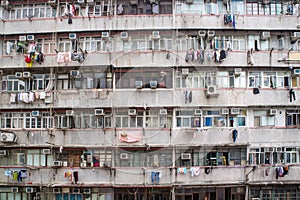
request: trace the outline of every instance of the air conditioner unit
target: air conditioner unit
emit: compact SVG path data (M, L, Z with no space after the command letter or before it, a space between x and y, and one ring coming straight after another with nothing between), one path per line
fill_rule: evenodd
M149 3L152 4L157 4L159 0L149 0Z
M186 4L193 4L194 0L186 0Z
M150 81L150 88L154 89L157 88L157 81Z
M90 194L91 193L91 189L85 188L83 190L83 194Z
M300 32L294 32L293 36L297 38L299 38L300 36Z
M48 3L56 3L56 0L48 0Z
M181 155L181 159L184 160L190 160L191 158L191 154L189 153L182 153Z
M27 40L29 41L33 41L34 39L34 35L27 35Z
M225 115L229 114L229 109L227 108L222 108L221 113L223 114L221 115Z
M189 73L189 69L187 68L183 68L182 71L182 75L187 76Z
M26 41L27 39L28 38L24 35L25 36L19 36L19 41Z
M95 114L96 116L103 115L104 115L104 110L102 109L95 109Z
M79 78L80 76L80 71L78 70L71 70L70 72L70 76L74 78Z
M208 31L207 34L208 37L211 38L215 36L215 31Z
M234 71L235 76L239 76L241 74L242 70L242 68L235 68Z
M208 85L206 91L206 97L209 97L218 96L218 93L216 85Z
M55 167L59 167L63 166L63 162L61 161L53 161L53 166Z
M51 154L51 149L42 149L42 153L45 154Z
M141 81L135 81L135 85L137 89L141 89L143 86L143 82Z
M205 37L206 35L206 31L202 30L201 29L198 33L199 36L201 37Z
M6 150L0 150L0 156L7 156L8 155L8 151Z
M159 39L160 37L159 31L153 31L152 34L152 38L155 39Z
M11 192L14 193L18 193L19 191L18 187L11 187Z
M276 115L277 113L277 109L270 109L269 111L269 115Z
M101 35L102 38L105 39L109 38L109 32L102 32Z
M231 108L230 112L232 115L236 115L240 113L240 109L238 108Z
M124 160L128 159L128 154L126 153L121 153L120 155L120 159Z
M80 192L80 189L78 188L73 188L72 193L77 194L81 193Z
M30 187L26 187L26 193L32 193L36 192L36 188Z
M202 115L202 110L200 109L195 109L194 114L195 115Z
M35 110L33 110L31 114L33 116L31 117L36 117L40 115L39 111Z
M16 78L22 78L23 77L23 73L21 72L16 72L15 75Z
M61 189L59 188L53 188L53 193L61 193Z
M294 74L298 74L296 75L300 74L300 69L294 69Z
M167 115L167 109L160 109L159 112L160 115Z
M66 110L66 116L73 116L74 115L74 111L72 110Z
M253 198L250 200L260 200L260 198Z
M132 5L138 5L138 0L131 0L130 3Z
M137 113L136 114L136 109L129 109L128 111L128 115L136 115Z
M128 39L128 32L121 32L120 35L121 39L126 40Z
M265 40L269 38L270 36L270 32L264 32L266 31L262 32L261 31L260 38L261 40Z
M77 3L81 3L79 4L84 3L85 3L85 0L77 0Z
M31 78L31 73L29 72L23 72L23 78Z
M71 40L75 40L77 37L78 36L74 33L70 33L69 36L70 41Z
M44 103L47 104L53 103L53 99L52 96L46 96L44 100Z
M1 133L0 137L1 135L0 141L3 142L16 142L17 137L16 137L14 133Z
M86 0L87 3L94 3L94 0Z

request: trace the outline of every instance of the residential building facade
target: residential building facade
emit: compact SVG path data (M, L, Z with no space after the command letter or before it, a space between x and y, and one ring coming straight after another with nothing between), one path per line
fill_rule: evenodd
M300 42L299 1L266 0L44 0L1 0L0 12L0 200L216 200L300 200L300 138L299 134L300 118L299 92L300 88Z

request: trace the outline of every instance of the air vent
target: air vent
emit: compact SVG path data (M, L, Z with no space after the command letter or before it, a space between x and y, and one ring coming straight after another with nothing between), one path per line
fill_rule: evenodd
M181 159L184 160L190 160L191 158L191 154L189 153L182 153L181 155Z
M200 109L195 109L194 114L195 115L202 115L202 110Z
M270 32L264 32L266 31L262 32L261 31L260 38L261 40L265 40L269 38L270 38Z
M16 78L22 78L23 77L23 73L21 72L16 72L15 75Z
M189 73L189 69L187 68L183 68L182 71L182 75L187 76Z
M53 188L53 193L61 193L61 189L59 188Z
M277 113L277 109L270 109L269 111L269 115L276 115Z
M45 154L51 154L51 149L42 149L42 153Z
M240 113L240 109L238 108L231 108L230 113L233 115L238 115Z
M136 109L129 109L128 111L128 115L136 115L137 113L136 114Z
M150 81L150 88L154 89L157 88L157 81Z
M25 36L19 36L19 41L26 41L27 39L28 38L24 35Z
M71 40L75 40L77 37L78 36L74 33L70 33L69 36L70 41Z
M63 165L62 161L53 161L53 166L56 167L61 167Z
M79 78L80 76L80 71L78 70L71 70L70 72L70 76L74 78Z
M227 108L222 108L221 113L222 111L222 115L228 115L229 113L229 109Z
M208 37L211 38L215 36L215 31L208 31L207 34Z
M300 69L294 69L294 74L298 74L296 75L300 74Z
M23 76L22 74L23 78L31 78L31 73L29 72L23 72Z
M72 110L66 110L66 116L73 116L74 115L74 111Z
M153 31L152 34L152 38L155 39L159 39L160 37L159 31Z
M167 115L167 109L160 109L159 112L160 115Z
M34 35L27 35L27 40L29 41L33 41L34 39Z
M128 159L128 154L126 153L121 153L120 155L120 159L124 160Z
M135 81L135 85L137 89L142 89L143 85L143 82L141 81Z
M26 193L32 193L36 192L36 188L30 187L26 187Z
M198 33L199 36L201 37L205 37L206 35L206 31L202 30L201 29Z
M34 110L34 111L31 112L31 115L34 117L36 117L40 115L39 111Z
M96 116L103 115L104 115L104 110L102 109L95 109L95 114Z
M90 194L91 193L91 189L85 188L83 190L83 194Z
M121 35L121 39L126 40L128 39L128 32L121 32L120 37Z
M19 192L19 188L17 187L12 187L11 190L12 193L18 193Z
M109 38L109 32L102 32L101 35L102 38L105 39Z
M0 156L7 156L8 155L8 151L6 150L0 150Z
M81 193L80 192L80 189L78 188L73 188L72 193L77 194Z

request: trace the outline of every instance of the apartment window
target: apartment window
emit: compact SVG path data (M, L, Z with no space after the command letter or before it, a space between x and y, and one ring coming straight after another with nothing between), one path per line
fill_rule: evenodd
M146 113L145 119L146 119L145 123L145 127L150 128L162 128L171 127L172 121L172 113L169 111L167 111L167 114L162 114L158 113L161 111L157 110L148 110L144 113Z
M83 195L81 194L73 194L66 193L62 194L55 194L55 200L81 200L83 199Z
M230 114L229 117L229 127L237 127L246 126L246 122L247 112L246 110L241 110L240 109L239 114L235 115Z
M165 150L160 150L146 151L148 152L142 151L130 151L132 150L122 151L118 152L115 157L115 164L116 166L125 167L161 167L172 166L172 150L168 149L163 149Z
M180 111L176 111L176 127L190 128L201 127L201 120L202 120L200 116L195 116L195 111L193 110L178 110Z
M261 50L268 50L269 48L269 43L268 39L262 39L260 35L248 35L248 49L253 49L254 51Z
M189 76L183 75L181 71L176 71L176 87L179 88L204 88L205 86L206 77L205 76L205 72L194 71L190 71L188 75Z
M110 150L90 150L88 151L84 151L82 156L81 165L83 167L110 167L112 162L112 151Z
M28 150L26 156L27 167L28 166L46 166L47 162L46 161L46 155L42 154L41 154L40 150Z
M286 126L289 126L287 127L291 126L291 127L295 126L299 126L300 124L300 115L299 111L295 110L297 111L293 110L287 110L286 113Z
M258 111L254 111L254 126L258 127L269 126L275 126L275 117L274 115L270 115L269 116L268 111L262 111L256 110Z
M0 199L3 200L1 199L6 200L21 200L23 197L23 199L27 199L28 195L27 193L20 193L22 192L16 193L0 192Z
M41 18L52 17L56 17L56 15L57 11L55 7L52 7L48 4L26 4L22 5L16 5L15 4L14 9L9 10L9 12L7 18L10 19L27 19L28 17Z
M71 40L67 38L60 38L58 42L58 48L59 52L69 52L73 49L72 44L72 40Z
M54 53L55 49L55 43L54 39L45 38L43 39L37 39L37 51L40 52L44 53L45 54L50 54Z
M227 41L227 48L229 48L233 50L239 51L242 50L246 50L246 41L244 37L245 36L233 36L232 39L232 44L229 43L231 45L229 46L228 46L228 42L230 42L230 41L231 40Z
M70 87L69 75L67 74L58 74L57 77L57 88L58 90L63 89L69 89Z
M249 72L248 79L248 87L252 88L257 87L261 87L261 72Z
M5 52L5 54L9 55L17 50L16 49L17 40L7 40L3 42L3 49Z
M97 52L101 51L105 48L104 45L105 41L103 41L102 42L101 37L80 37L80 45L81 49L83 49L89 52Z
M203 126L206 127L225 127L227 126L227 122L225 117L221 115L221 114L220 110L204 110L203 113Z
M75 127L74 123L74 119L73 116L58 115L56 116L55 117L55 122L56 128L73 128Z
M23 128L23 113L2 113L1 116L1 128L17 128L15 129Z
M297 151L295 147L263 147L259 148L252 148L250 149L249 158L249 163L252 164L270 164L295 163L299 163L299 151Z
M144 117L143 118L144 112L145 111L136 111L136 115L128 115L128 111L119 111L116 113L115 122L115 126L118 127L132 127L130 128L139 127L143 127Z

